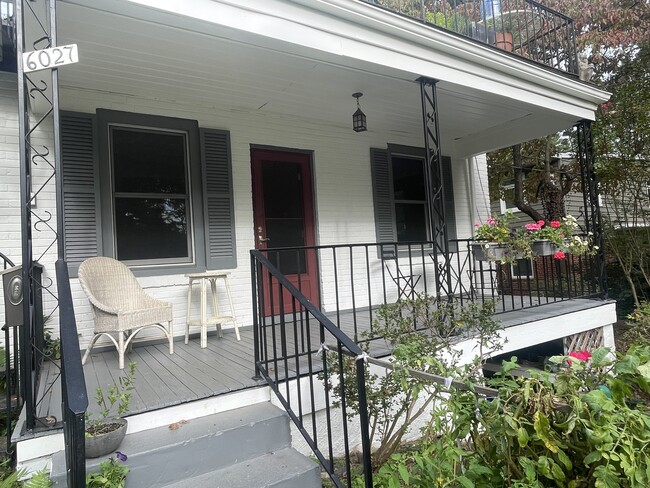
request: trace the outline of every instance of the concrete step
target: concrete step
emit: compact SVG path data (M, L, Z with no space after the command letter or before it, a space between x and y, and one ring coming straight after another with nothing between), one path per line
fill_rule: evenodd
M199 476L182 480L178 482L163 486L167 488L289 488L320 488L322 484L318 465L293 449L287 448L276 451ZM134 485L127 484L127 488Z
M129 457L127 463L130 469L127 479L127 486L140 488L165 486L185 480L192 479L278 451L282 451L291 446L291 438L288 418L284 412L269 402L264 402L175 424L173 430L167 426L128 434L118 449ZM61 451L52 457L52 478L58 483L54 486L65 486L65 453ZM87 460L86 471L94 471L104 459Z

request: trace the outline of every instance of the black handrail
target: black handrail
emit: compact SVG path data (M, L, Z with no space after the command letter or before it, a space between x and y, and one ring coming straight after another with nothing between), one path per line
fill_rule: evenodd
M56 261L57 286L59 294L59 308L61 351L61 377L62 399L67 477L67 487L72 488L86 488L85 449L85 416L88 405L86 386L79 345L78 337L67 264L64 260L60 259Z
M364 3L414 19L432 27L442 29L469 39L510 52L525 59L574 75L578 75L578 64L575 27L573 19L534 0L500 0L493 2L467 2L463 0L448 0L431 2L423 0L358 0Z
M258 250L251 250L251 275L253 286L255 361L256 374L262 376L272 389L333 483L339 488L352 485L350 436L348 432L348 408L346 404L345 385L346 379L340 366L338 378L340 393L340 402L332 400L328 381L315 380L315 375L321 373L328 379L328 362L325 355L329 352L336 353L341 367L344 355L356 357L356 381L360 435L363 465L364 484L366 488L372 488L372 474L365 378L365 363L362 349L328 318ZM320 408L318 399L320 391L324 397L324 424L316 423L316 413ZM333 438L337 428L341 429L343 444L343 452L335 452ZM336 470L335 459L338 455L344 459L345 475ZM264 288L271 291L265 296ZM339 408L334 408L335 402Z

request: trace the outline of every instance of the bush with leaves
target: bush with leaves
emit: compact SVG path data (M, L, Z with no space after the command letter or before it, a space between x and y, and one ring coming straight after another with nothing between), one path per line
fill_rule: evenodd
M514 361L504 362L503 373L489 382L499 388L499 397L492 399L479 398L470 391L454 391L445 402L448 410L446 421L438 423L439 435L415 451L394 456L378 473L374 481L376 486L386 487L419 486L435 487L450 486L497 488L504 487L541 487L553 486L571 488L594 487L650 487L650 417L647 406L635 408L629 401L633 387L650 392L650 346L634 346L621 358L612 361L608 349L596 349L588 362L571 357L556 357L557 373L531 372L531 378L512 378L508 373L518 365Z
M372 456L373 465L380 466L401 446L404 437L418 419L431 414L433 404L444 390L444 386L412 375L409 371L414 370L447 377L457 375L460 353L450 346L461 336L474 335L479 337L480 351L479 356L486 357L488 348L497 349L494 337L501 326L493 319L494 305L491 301L483 306L468 303L463 307L455 300L419 296L413 300L404 300L380 308L370 330L363 333L359 343L368 355L377 350L392 351L392 371L375 370L366 366L365 375L371 442L377 447ZM328 359L328 385L332 390L336 401L335 406L340 406L341 396L345 395L348 416L352 418L359 413L355 359L329 354ZM342 382L338 381L341 373L346 380ZM472 365L472 369L476 372L481 370Z

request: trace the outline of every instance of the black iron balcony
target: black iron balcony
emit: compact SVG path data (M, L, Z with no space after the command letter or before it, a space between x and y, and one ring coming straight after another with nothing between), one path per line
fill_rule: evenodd
M16 72L16 52L15 23L14 0L0 0L0 71Z
M572 19L533 0L359 0L365 3L415 19L433 27L440 28L511 53L515 55L570 74L578 75L576 39L574 24Z

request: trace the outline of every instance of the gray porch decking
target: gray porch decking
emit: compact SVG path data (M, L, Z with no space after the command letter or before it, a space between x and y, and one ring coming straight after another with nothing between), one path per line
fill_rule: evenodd
M180 337L174 344L174 354L170 356L167 343L136 345L126 358L127 362L133 361L137 362L135 385L130 406L130 415L146 412L264 385L264 382L253 379L253 327L240 328L241 341L237 341L233 330L225 330L223 338L218 338L215 333L209 335L207 348L201 349L198 337L192 338L187 346ZM100 386L105 389L116 382L118 377L125 373L117 368L117 353L113 347L92 353L84 368L90 413L99 410L94 400L96 388ZM510 311L496 315L505 328L603 305L601 300L577 299L541 305L531 309ZM53 416L61 420L61 398L58 366L51 362L45 362L42 371L38 417ZM352 338L355 320L359 331L365 330L370 324L368 309L354 313L347 311L339 311L338 324ZM386 348L377 340L371 351L376 356L386 355ZM318 348L318 327L313 327L311 347L314 351ZM337 324L337 313L333 312L326 315ZM288 367L295 374L295 361L289 360ZM306 370L304 358L298 366L303 374ZM318 369L319 359L313 359L314 368ZM278 370L284 368L280 362Z

